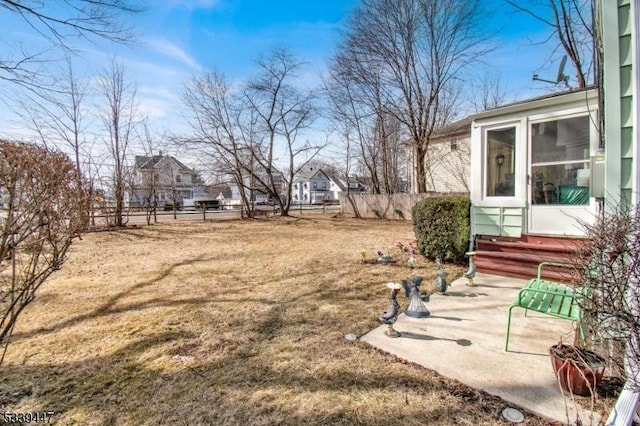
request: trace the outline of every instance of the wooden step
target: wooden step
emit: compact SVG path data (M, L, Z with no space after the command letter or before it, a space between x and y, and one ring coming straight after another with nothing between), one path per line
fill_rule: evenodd
M541 243L521 241L517 242L493 240L477 240L477 246L478 250L509 251L528 251L552 253L575 253L577 248L576 243L549 243L545 244Z
M535 268L540 263L545 261L550 262L572 264L575 262L573 253L558 252L551 254L538 251L513 251L477 250L477 258L481 258L502 259L508 261L528 264L532 264Z
M476 267L478 272L503 276L507 276L524 279L530 279L537 276L537 267L533 267L524 265L499 263L485 260L478 259L476 262ZM555 281L569 283L573 281L572 277L566 272L561 272L549 269L543 269L543 278Z
M575 260L581 239L577 238L544 236L540 235L522 235L521 237L487 236L479 236L476 240L476 264L478 271L483 272L529 279L537 276L537 266L543 261L572 264ZM543 278L564 282L571 282L572 278L569 269L545 267L543 271Z
M475 241L521 242L539 244L547 244L578 245L585 239L577 237L553 236L523 234L519 237L492 236L490 235L478 235Z
M585 238L577 237L555 236L534 235L530 234L525 234L521 236L520 240L524 242L538 243L547 244L551 244L555 243L560 242L564 244L579 245Z
M512 258L507 257L487 256L482 253L477 253L475 262L476 267L479 272L529 279L537 276L538 269L538 264L542 261L559 261L555 259L543 259L538 262L524 261L521 254L512 253ZM555 267L543 267L543 272L542 277L550 280L564 282L568 283L573 281L572 270L567 268Z

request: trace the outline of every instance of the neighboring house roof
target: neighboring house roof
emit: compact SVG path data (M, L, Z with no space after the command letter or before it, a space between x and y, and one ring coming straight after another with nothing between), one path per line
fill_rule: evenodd
M451 136L462 134L471 134L471 127L472 119L469 117L467 117L447 125L435 130L432 136L434 138L446 137Z
M318 174L322 174L326 179L330 179L330 178L322 169L317 169L313 168L309 169L302 170L295 174L294 181L308 181L310 180Z
M356 176L350 176L348 180L351 189L356 189L360 191L364 191L370 183L370 179L365 178ZM339 176L331 174L327 174L328 178L336 184L340 189L342 191L346 192L347 188L347 177Z
M341 191L347 191L346 181L348 180L343 176L339 176L334 173L327 172L320 168L314 168L306 169L299 171L294 178L294 182L307 182L313 179L316 175L321 174L326 179L335 183ZM356 176L349 176L349 185L352 190L364 191L371 184L370 179Z
M341 191L346 191L346 181L345 179L333 174L327 174L327 177L334 183L336 184Z
M166 155L157 155L155 156L135 156L135 161L134 161L136 169L142 170L147 169L154 169L158 162L159 162L164 158L169 158L179 167L179 171L186 173L194 173L193 169L190 168L172 156Z

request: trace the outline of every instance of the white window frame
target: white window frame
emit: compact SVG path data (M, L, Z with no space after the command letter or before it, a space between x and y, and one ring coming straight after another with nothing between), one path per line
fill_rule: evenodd
M472 161L477 161L481 163L482 176L477 185L473 185L474 181L472 178L472 186L471 190L480 194L480 197L474 197L478 200L476 205L480 207L484 206L521 207L526 207L526 143L526 131L523 135L523 122L526 122L526 118L519 120L508 120L485 123L472 130L480 133L481 137L481 150L478 150L479 158L472 158ZM508 129L509 128L515 128L515 147L514 192L514 196L488 196L486 191L487 175L486 159L487 145L487 131Z
M527 172L530 173L533 166L532 159L533 161L533 145L532 136L533 138L532 126L536 124L557 121L585 116L589 117L589 154L585 160L560 161L545 163L534 163L538 165L566 164L585 163L589 164L591 156L595 155L595 150L598 145L598 131L597 126L598 114L597 109L585 108L577 108L569 110L558 111L554 113L539 114L530 116L527 125L527 132L528 156L531 160L531 164L527 164L529 168ZM564 206L566 209L566 205L555 204L552 206ZM591 196L588 206L593 203Z

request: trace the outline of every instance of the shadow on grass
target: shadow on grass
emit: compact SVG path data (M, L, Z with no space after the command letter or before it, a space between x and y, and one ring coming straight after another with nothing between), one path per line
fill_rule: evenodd
M346 424L379 425L424 424L498 424L505 403L501 400L374 349L360 342L350 343L323 321L326 317L317 311L305 310L309 305L301 303L331 293L336 289L302 289L280 300L259 299L268 308L258 316L247 312L243 319L250 322L247 329L220 329L217 316L224 312L212 312L212 334L169 331L142 336L111 353L74 362L6 365L0 370L0 406L5 409L54 410L63 424L134 424L139 425L174 424ZM242 309L244 298L225 298L221 296L206 303L234 303L234 309ZM319 322L316 334L299 325ZM429 340L434 337L407 333L402 337ZM118 307L105 303L107 310L97 315L105 315ZM462 347L472 343L464 340L451 340ZM545 424L528 417L529 425ZM202 303L195 299L183 303Z
M156 276L151 279L137 283L118 293L112 296L104 303L92 311L81 314L43 328L36 329L25 333L16 333L12 335L12 340L31 337L38 334L55 332L55 330L71 326L92 319L113 314L155 306L169 306L173 304L204 303L203 298L188 300L168 301L161 299L153 299L148 301L120 306L115 306L121 301L136 291L152 285L167 277L178 267L192 265L199 262L211 261L203 254L191 259L177 262L169 266L158 272Z
M164 355L174 367L154 368L144 355L162 345L175 344L195 336L183 333L167 332L148 336L132 343L109 355L65 364L13 365L4 372L0 388L0 407L12 407L26 401L30 410L50 410L57 412L54 421L63 416L66 424L123 424L363 424L369 425L420 424L451 424L451 420L460 419L466 424L475 419L480 424L495 424L504 405L500 399L457 383L451 383L436 375L412 365L400 364L392 357L348 343L337 344L335 349L351 351L351 356L346 359L335 358L328 366L311 361L307 368L284 368L273 365L268 357L261 357L258 351L248 352L242 348L223 357L191 365L168 353ZM378 358L378 367L356 361L358 356ZM274 307L273 316L264 319L263 324L280 315ZM273 330L266 329L261 339L268 339ZM442 398L442 403L434 403L434 398ZM393 409L400 404L405 405L402 410Z

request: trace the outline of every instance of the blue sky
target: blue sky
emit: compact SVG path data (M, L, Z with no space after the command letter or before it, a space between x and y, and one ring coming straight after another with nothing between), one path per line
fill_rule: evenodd
M276 46L285 46L310 64L301 81L310 85L318 84L326 64L340 38L343 27L358 0L160 0L148 2L148 10L129 19L139 36L138 43L130 47L101 43L76 42L80 53L74 59L79 75L89 79L105 67L109 59L114 56L126 66L129 78L136 80L141 107L158 130L183 131L187 128L181 118L180 99L184 83L195 73L214 68L225 73L230 80L240 82L252 74L254 60ZM487 0L483 3L491 13L486 25L487 33L496 33L492 43L495 49L476 70L478 78L487 73L500 76L510 101L546 93L549 87L531 80L532 73L537 72L543 77L555 77L554 63L544 69L551 47L533 44L545 39L547 31L529 17L516 13L501 0ZM6 57L17 41L25 48L42 46L37 35L12 15L0 9L0 17L6 29L5 43L0 44L0 57ZM20 127L11 122L12 113L10 108L0 117L0 134L17 134ZM6 83L0 82L0 90L10 91Z

